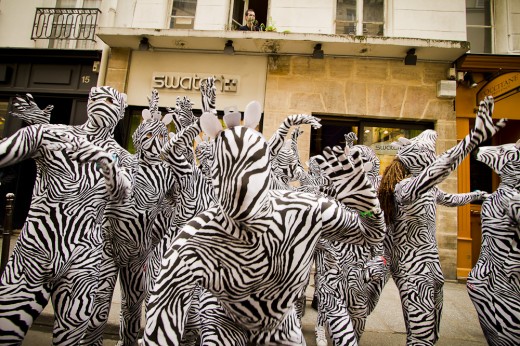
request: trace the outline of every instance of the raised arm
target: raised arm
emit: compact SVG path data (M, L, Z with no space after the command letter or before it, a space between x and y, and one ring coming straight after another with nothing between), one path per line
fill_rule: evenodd
M292 125L293 126L307 124L311 125L314 129L321 127L320 120L312 115L302 114L295 114L287 117L282 123L278 129L271 137L268 143L270 151L271 157L274 158L279 152L283 146L287 135Z
M478 190L473 192L468 193L452 194L447 193L437 188L436 191L436 203L440 205L451 207L463 206L471 202L483 200L489 196L488 192Z
M475 126L465 138L456 145L441 155L421 173L415 177L409 179L406 184L399 184L396 188L396 193L399 199L404 203L411 203L421 196L427 191L445 179L473 149L492 136L505 126L506 120L502 119L494 125L492 119L492 115L494 104L493 98L488 95L480 104L476 119Z
M10 136L0 140L0 167L11 165L32 157L33 158L40 156L39 150L46 149L53 151L71 148L70 137L63 132L57 129L53 129L47 125L32 125L19 130Z
M175 134L172 137L163 148L161 154L165 162L169 164L172 168L177 180L180 179L187 174L192 174L194 169L198 169L195 165L188 161L186 157L186 152L192 151L193 142L195 138L201 131L198 119L196 122Z
M324 209L324 230L322 234L326 239L359 243L367 242L372 245L376 245L382 242L386 230L383 215L376 192L370 183L364 171L360 151L355 148L351 149L345 147L345 152L339 156L327 147L323 153L323 157L316 157L321 168L330 179L335 192L337 201L343 205L331 202ZM357 232L358 236L353 236Z
M68 154L71 159L82 163L95 162L97 167L104 178L108 193L112 199L119 200L129 197L131 195L133 178L130 172L126 171L121 165L120 159L116 153L110 153L98 146L93 144L85 139L80 137L75 137L70 141L73 145L73 149L68 151Z
M43 110L39 108L31 94L27 93L25 97L19 96L16 97L16 100L13 104L16 110L11 111L10 114L24 121L30 125L42 124L46 124L50 123L51 112L55 106L51 105L46 106Z

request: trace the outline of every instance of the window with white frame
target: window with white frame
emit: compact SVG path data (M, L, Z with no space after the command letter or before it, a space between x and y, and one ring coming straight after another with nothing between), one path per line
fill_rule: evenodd
M196 10L197 0L174 0L172 5L169 28L178 29L193 29Z
M385 0L337 0L336 9L336 34L340 34L372 36L384 36L384 18Z
M466 0L466 15L467 35L467 39L470 43L471 53L493 53L493 25L492 0Z

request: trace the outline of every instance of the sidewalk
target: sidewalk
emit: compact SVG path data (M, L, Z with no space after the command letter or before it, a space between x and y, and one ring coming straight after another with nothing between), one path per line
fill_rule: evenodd
M446 282L444 288L444 305L440 331L440 338L437 345L442 346L468 346L487 345L478 321L477 315L467 293L465 284L453 282ZM406 335L398 291L393 281L391 279L384 289L378 304L376 308L368 318L365 331L360 342L360 346L383 346L406 345ZM114 345L117 338L119 325L120 297L119 283L117 283L114 295L107 328L105 346ZM314 333L314 327L316 319L316 311L312 309L310 303L312 299L313 290L312 283L307 290L307 306L302 321L304 334L308 345L312 346L316 345ZM53 317L53 309L49 303L42 313L35 322L32 329L44 330L49 334L52 327ZM16 235L11 238L11 252L16 240Z

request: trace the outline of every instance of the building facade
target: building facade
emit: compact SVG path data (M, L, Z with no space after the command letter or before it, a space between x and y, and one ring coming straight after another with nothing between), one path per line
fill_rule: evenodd
M514 79L520 68L518 57L520 47L519 2L512 0L450 0L428 1L404 0L273 0L269 1L239 0L95 0L29 1L3 0L0 4L0 77L5 69L4 79L0 78L0 115L7 117L4 136L17 127L7 124L12 120L6 114L16 93L33 92L41 107L53 100L49 94L53 89L60 98L86 98L91 85L111 85L128 94L129 110L121 129L121 142L126 146L153 87L159 91L160 107L173 107L178 96L190 96L197 112L201 109L199 88L202 77L215 76L217 88L217 108L220 114L226 107L235 106L241 111L253 99L263 104L262 132L269 138L286 116L297 113L311 114L320 118L323 126L318 131L306 126L298 144L303 162L327 145L341 144L345 133L356 131L360 143L372 146L380 157L383 169L396 152L391 143L400 136L411 137L430 127L439 133L437 149L439 153L456 144L469 130L480 90L498 78ZM438 207L437 236L444 274L447 279L463 278L479 250L478 231L471 231L471 215L478 215L478 205L459 208ZM27 78L18 78L17 55L31 51L30 65L42 64L40 57L51 51L69 62L74 54L92 57L63 72L62 63L54 64L59 73L35 74L30 66ZM471 163L466 162L440 186L443 190L453 193L471 191ZM508 81L510 96L497 103L496 115L520 120L518 90ZM254 8L261 31L237 31L247 8ZM56 116L55 122L73 123L82 107L70 106L70 118ZM477 58L475 52L492 59L478 69L469 63ZM518 125L499 141L518 140ZM469 77L486 80L471 89ZM66 15L83 18L74 22L65 20ZM52 59L46 63L44 70L50 71ZM48 84L58 88L37 88ZM38 76L44 82L32 81ZM10 54L16 58L4 60Z

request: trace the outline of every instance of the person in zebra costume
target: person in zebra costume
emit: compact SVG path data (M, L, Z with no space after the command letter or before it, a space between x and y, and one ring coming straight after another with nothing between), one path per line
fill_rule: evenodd
M320 119L310 115L304 114L294 114L289 116L282 122L277 130L270 138L268 143L270 152L272 173L271 182L271 188L278 190L290 190L294 188L290 186L289 182L299 180L304 171L303 167L298 158L297 151L294 153L294 146L291 141L286 139L291 127L307 124L316 129L321 128ZM299 134L291 140L297 140Z
M177 182L172 201L174 206L173 218L174 225L161 242L153 256L153 277L150 282L154 282L159 270L162 256L181 227L199 213L207 209L216 203L211 182L206 175L203 169L212 159L211 147L206 143L200 141L199 134L201 130L198 118L192 112L192 103L187 97L177 98L176 108L168 108L168 112L172 114L177 132L163 149L162 156L173 171ZM190 309L182 342L184 346L200 343L204 344L207 336L215 326L206 316L221 317L219 322L224 323L227 318L220 313L218 304L213 297L201 287L198 287L193 296L193 303ZM216 92L213 76L201 81L201 93L203 110L208 112L215 113L215 96ZM195 165L193 145L199 139L197 148L202 156L199 158L200 166Z
M497 189L483 203L481 212L482 230L482 243L478 260L468 276L467 283L468 292L477 312L482 330L489 345L517 345L520 341L520 271L519 240L520 233L518 213L519 209L520 177L520 141L514 143L491 147L482 147L477 150L476 159L492 168L499 175L501 182Z
M305 289L312 262L313 249L320 236L333 240L361 243L368 239L375 243L381 242L384 219L375 193L363 173L359 152L353 152L351 160L347 155L336 156L330 149L326 149L321 163L328 172L338 193L336 200L293 191L269 190L271 173L268 142L255 129L261 117L252 118L245 112L243 127L237 120L225 119L228 129L223 130L219 121L211 113L204 113L201 118L201 128L215 140L212 175L215 192L219 203L196 217L184 226L163 258L160 273L155 283L148 305L144 343L150 345L179 344L183 334L186 317L196 285L201 285L216 297L234 323L247 337L247 343L258 344L301 345L305 343L293 304ZM218 344L226 344L226 326L222 326L221 340ZM358 211L369 213L365 218L359 216ZM354 211L345 209L342 204L349 205Z
M0 166L10 165L28 158L34 158L37 166L37 174L29 213L0 281L0 344L20 344L32 323L51 299L55 315L53 338L53 345L77 345L87 327L98 285L99 265L101 258L102 240L101 225L107 201L124 199L129 193L132 177L124 170L129 162L113 137L115 126L123 116L127 98L112 87L104 86L91 88L87 109L88 119L85 124L77 126L46 124L48 117L37 124L25 127L0 142ZM18 98L18 113L26 113L38 108L30 97L25 100Z
M381 280L386 270L385 260L382 256L382 243L357 245L320 239L315 251L316 274L315 279L316 288L315 293L318 310L315 332L318 346L324 346L328 344L325 335L325 326L330 324L329 334L334 343L339 345L345 344L346 340L355 340L359 342L365 327L366 319L371 311L369 307L376 304L370 301L374 299L372 284ZM379 160L372 148L362 145L354 145L357 136L352 132L345 135L346 148L355 148L360 151L364 166L365 173L372 186L377 189L379 182ZM334 148L336 152L341 153L342 149L338 146ZM335 319L334 323L326 323L331 319ZM381 251L374 251L375 245Z
M172 120L171 115L163 117L158 108L158 90L153 90L149 101L150 107L142 112L143 120L132 135L133 143L136 150L135 156L135 168L131 197L119 201L115 201L108 204L105 211L103 224L104 244L103 260L101 264L100 285L96 298L94 311L86 333L81 341L81 345L103 345L103 334L111 306L112 298L117 279L119 276L121 293L121 303L119 339L118 345L135 345L141 326L142 306L146 295L147 287L151 285L146 282L146 266L149 255L164 234L154 234L155 220L164 207L166 194L175 182L172 170L161 160L161 151L168 139L168 125Z
M438 339L443 300L442 291L444 280L441 268L435 234L436 203L447 206L460 206L486 197L487 193L480 191L465 194L453 195L443 192L435 186L444 180L473 149L496 133L505 125L505 121L501 121L494 125L491 116L493 105L493 99L488 97L480 103L476 119L475 126L464 139L437 158L435 152L436 132L432 130L425 130L418 136L410 140L401 137L396 145L400 145L396 156L383 175L379 191L379 199L384 210L387 223L388 235L391 239L392 247L387 250L391 258L390 269L393 278L399 290L407 333L407 345L433 345Z

